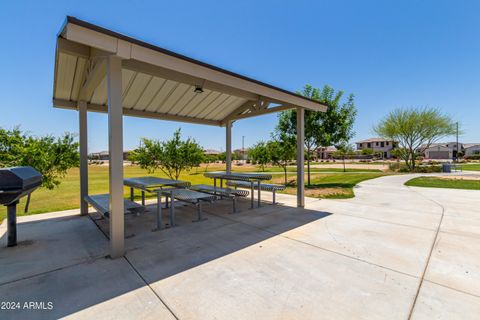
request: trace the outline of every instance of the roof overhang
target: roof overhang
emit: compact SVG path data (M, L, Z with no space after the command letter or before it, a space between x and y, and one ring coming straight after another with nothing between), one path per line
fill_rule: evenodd
M68 16L57 40L53 100L54 107L76 109L80 100L86 102L88 111L106 112L108 98L106 72L106 56L115 55L122 58L122 97L123 115L222 126L227 122L299 107L311 110L325 112L328 107L318 102L279 88L184 56ZM195 92L196 87L201 88L201 93Z

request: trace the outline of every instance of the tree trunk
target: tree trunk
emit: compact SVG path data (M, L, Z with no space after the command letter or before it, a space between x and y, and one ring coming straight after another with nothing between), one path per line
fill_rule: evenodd
M285 165L284 167L283 170L284 168L284 173L285 185L287 185L287 179L288 181L287 174L287 168Z
M346 172L345 156L343 156L343 162L344 172Z
M27 214L29 209L30 199L31 201L31 194L32 193L28 194L24 210L24 213Z

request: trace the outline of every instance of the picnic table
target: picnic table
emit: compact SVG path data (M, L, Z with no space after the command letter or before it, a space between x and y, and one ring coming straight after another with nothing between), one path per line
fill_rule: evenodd
M186 181L169 179L150 176L146 176L144 177L140 177L128 178L124 179L124 185L130 187L130 200L133 201L134 199L134 189L138 189L142 191L142 205L145 205L145 192L152 192L156 193L154 189L161 189L167 187L175 187L182 188L189 187L190 183Z
M244 181L250 183L251 201L251 208L254 209L254 187L257 183L258 198L257 196L258 205L256 206L261 207L261 181L269 180L273 179L271 174L262 173L232 172L229 173L225 172L205 172L204 176L214 179L214 189L217 185L217 179L220 179L220 188L224 187L223 186L223 180Z
M144 177L140 177L128 178L124 179L124 185L130 187L130 200L133 201L134 199L134 189L139 189L142 193L142 205L145 206L145 192L155 193L157 196L157 203L156 226L154 230L158 230L163 228L161 201L162 192L171 189L183 189L190 186L190 183L186 181L169 179L150 176L146 176ZM168 200L166 204L168 208ZM172 206L173 204L173 197L172 199Z

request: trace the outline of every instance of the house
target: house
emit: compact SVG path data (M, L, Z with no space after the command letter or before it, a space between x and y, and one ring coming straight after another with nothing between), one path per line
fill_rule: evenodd
M249 148L241 148L233 150L234 155L235 153L235 158L238 160L248 160L248 154Z
M480 155L480 143L470 143L468 144L463 144L464 150L464 154L465 156Z
M205 155L218 156L221 152L217 150L211 149L205 149L204 152Z
M424 150L423 153L425 158L428 159L451 159L454 157L452 144L435 143L435 144L430 145L430 147Z
M330 146L326 147L319 147L314 151L314 155L315 159L331 159L333 155L337 150L337 148L333 146Z
M91 153L88 156L89 161L90 160L95 160L108 161L109 159L109 152L107 151L99 151L101 152ZM130 156L131 151L124 151L123 154L123 161L128 160L129 154Z
M469 156L477 154L480 154L480 143L474 143L446 142L444 143L437 143L433 144L428 148L423 151L425 158L430 159L456 159L458 151L466 156Z
M391 151L396 147L396 146L395 142L386 139L380 138L369 138L371 139L361 140L363 141L356 142L357 150L363 150L370 149L372 150L374 154L381 154L383 158L387 159L392 157Z

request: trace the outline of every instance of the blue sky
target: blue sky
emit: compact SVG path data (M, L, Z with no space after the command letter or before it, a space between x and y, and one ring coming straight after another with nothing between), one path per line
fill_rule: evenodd
M371 127L392 108L419 106L438 107L460 122L465 133L460 139L465 142L480 142L480 42L478 38L480 34L480 1L354 1L195 1L0 1L0 27L2 34L0 93L0 127L9 128L17 125L33 134L58 134L78 131L77 112L51 108L53 69L56 36L66 16L70 15L227 69L294 91L299 90L307 83L320 87L326 84L355 94L358 113L353 141L372 136ZM125 117L125 149L134 148L141 137L169 138L175 129L181 127L184 135L195 137L205 148L224 149L224 129L213 127ZM240 148L243 134L246 147L261 139L267 139L275 126L276 115L267 116L235 122L233 130L233 148ZM89 151L99 151L107 148L107 120L105 115L89 114Z

